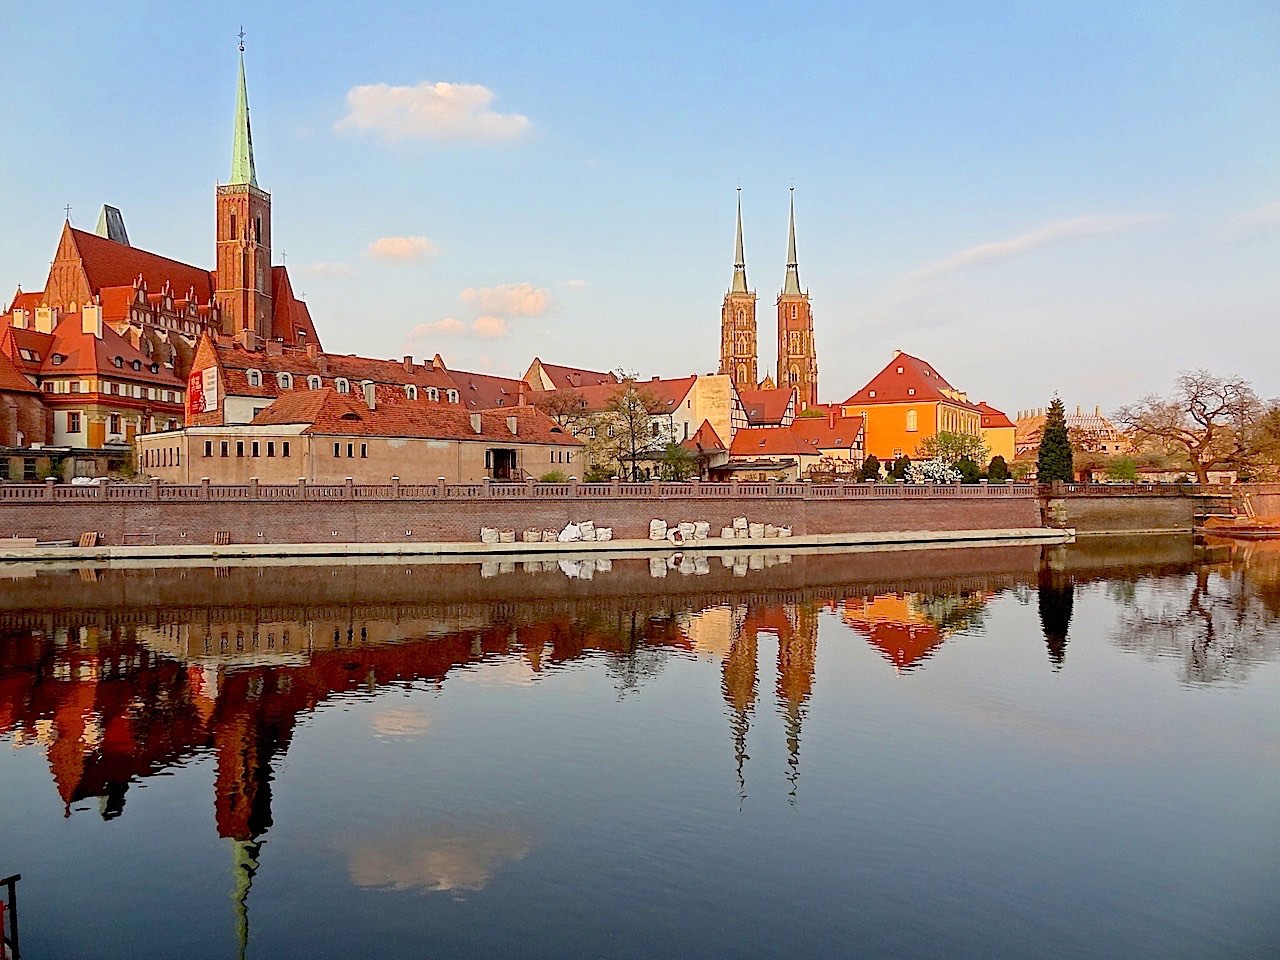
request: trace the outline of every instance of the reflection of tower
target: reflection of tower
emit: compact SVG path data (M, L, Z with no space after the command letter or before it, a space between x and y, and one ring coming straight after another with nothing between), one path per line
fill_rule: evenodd
M749 758L746 752L746 741L750 723L750 716L756 700L758 671L757 638L754 630L743 630L740 625L722 663L722 688L726 704L730 710L729 719L733 740L740 799L745 799L744 761Z
M1053 555L1062 549L1055 550L1046 549L1038 575L1038 605L1040 619L1049 657L1055 671L1063 667L1074 598L1074 581L1062 567L1062 557Z
M784 609L791 629L778 637L777 684L776 691L780 710L784 713L788 751L788 779L791 784L790 799L794 803L799 773L799 752L801 728L815 677L818 613L817 607L811 604L787 605Z
M248 920L248 895L258 868L258 858L262 844L254 841L233 840L233 887L231 895L236 916L237 948L238 960L245 960L249 933Z

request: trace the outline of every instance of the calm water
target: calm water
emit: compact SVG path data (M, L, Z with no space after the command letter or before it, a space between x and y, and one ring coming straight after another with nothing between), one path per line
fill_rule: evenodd
M23 953L26 958L600 957L1271 957L1280 949L1280 549L1201 550L1179 540L1107 540L1076 546L578 563L15 571L0 586L0 875L18 871Z

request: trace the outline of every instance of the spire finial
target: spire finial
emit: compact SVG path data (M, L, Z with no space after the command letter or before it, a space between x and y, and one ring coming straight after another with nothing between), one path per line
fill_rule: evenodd
M741 192L740 184L737 189L737 215L734 271L731 289L731 293L747 293L748 289L745 268L745 262L742 219Z
M798 263L796 249L794 203L794 184L790 188L790 209L786 277L783 290L783 295L802 295L798 276Z
M233 150L231 184L247 184L257 188L256 172L253 155L251 130L244 62L244 32L241 27L239 45L240 55L237 98Z
M238 48L242 54L245 50L244 38L246 35L242 25L241 26L238 35L239 41Z

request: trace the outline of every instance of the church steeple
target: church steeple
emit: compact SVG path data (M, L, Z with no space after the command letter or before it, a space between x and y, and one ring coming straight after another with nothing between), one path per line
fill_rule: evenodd
M240 52L238 86L232 158L231 184L248 184L254 187L258 187L254 162L252 138L245 72L243 31L241 31L239 47Z
M798 265L796 247L794 205L794 186L791 191L786 275L782 294L800 296L801 290L798 275Z
M738 188L735 257L733 280L730 291L737 294L746 294L749 289L746 276L742 218L741 187Z

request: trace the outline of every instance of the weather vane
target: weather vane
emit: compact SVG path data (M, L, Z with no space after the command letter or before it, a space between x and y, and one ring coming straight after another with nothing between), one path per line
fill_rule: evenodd
M239 39L239 51L243 53L245 49L244 38L246 34L241 24L240 30L238 35Z

